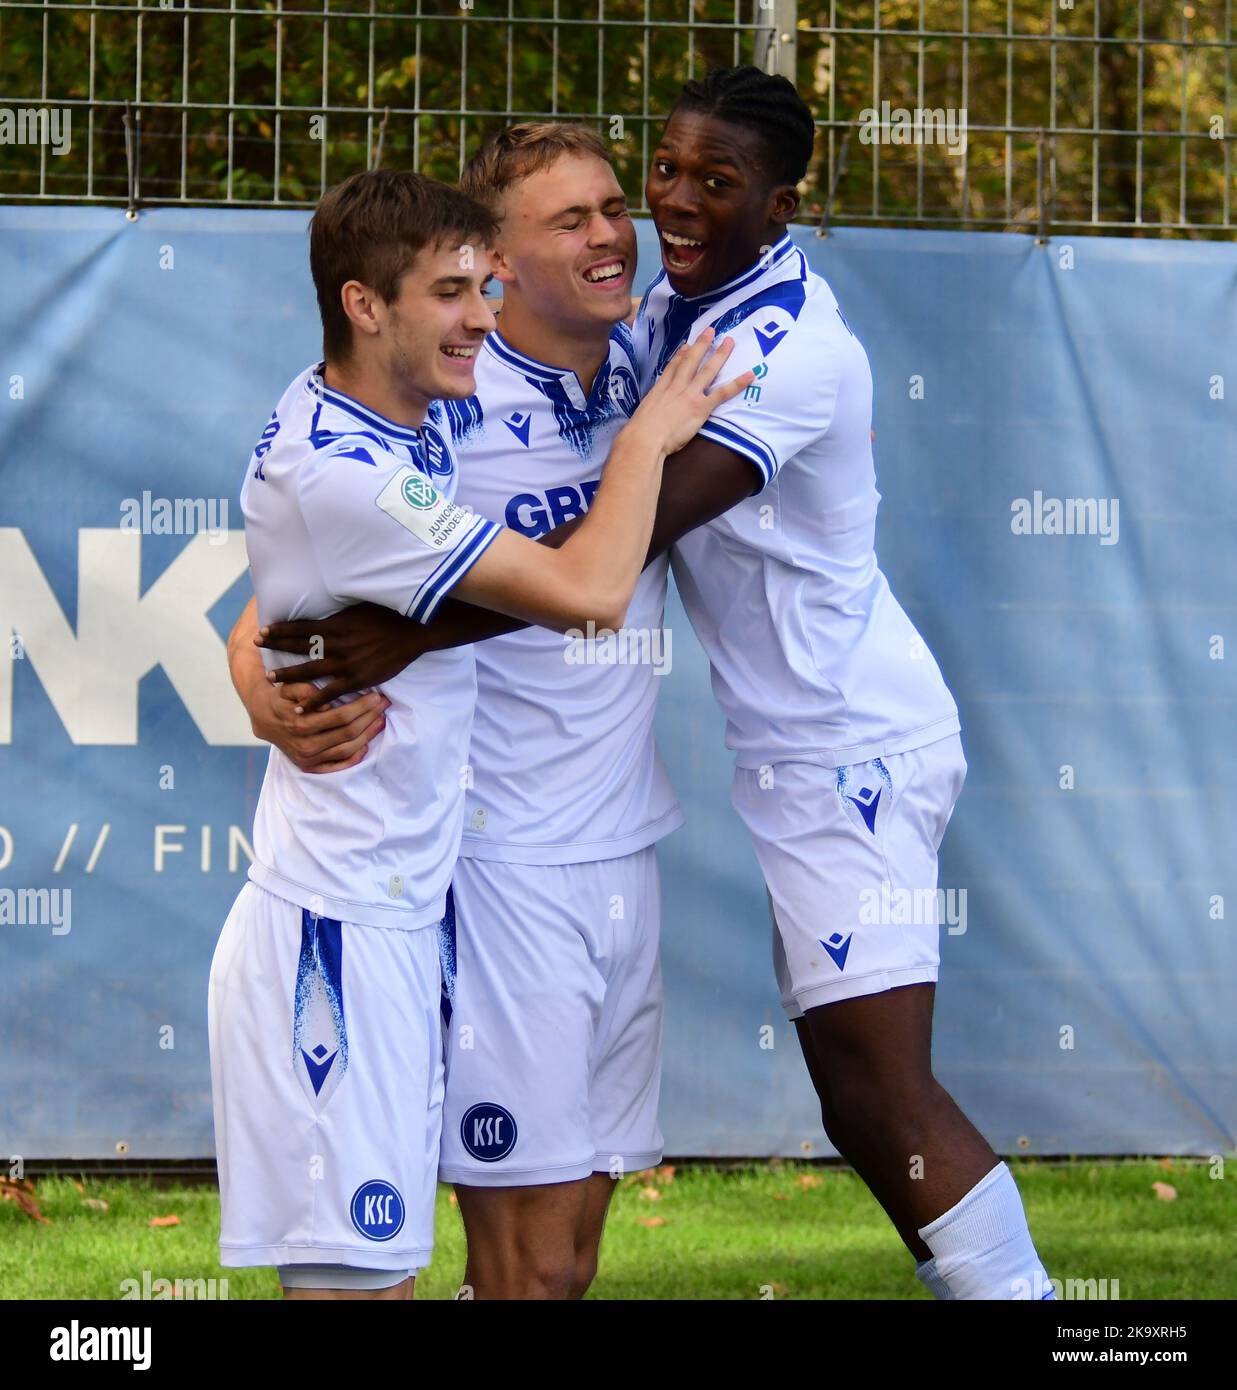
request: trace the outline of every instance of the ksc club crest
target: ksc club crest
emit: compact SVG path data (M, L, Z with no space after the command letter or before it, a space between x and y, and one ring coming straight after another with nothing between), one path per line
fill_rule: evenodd
M374 1179L363 1183L356 1191L352 1199L350 1212L352 1223L361 1235L373 1241L385 1242L394 1238L403 1227L405 1214L404 1203L397 1189L386 1180Z
M518 1131L513 1116L504 1108L494 1103L485 1102L473 1105L466 1112L461 1123L461 1140L468 1153L480 1162L496 1162L511 1154L516 1142Z
M442 435L433 425L423 424L420 431L423 448L423 457L426 468L431 476L446 476L452 472L452 459Z

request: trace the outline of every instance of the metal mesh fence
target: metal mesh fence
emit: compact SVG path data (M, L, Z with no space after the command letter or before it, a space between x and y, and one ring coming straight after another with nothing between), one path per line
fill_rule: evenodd
M549 118L592 120L612 144L618 174L637 209L658 131L682 82L716 64L752 62L792 77L817 119L818 143L800 212L809 221L1226 236L1233 231L1233 0L804 0L364 0L155 0L0 0L0 197L7 200L298 207L312 205L328 185L379 161L451 179L489 131L510 120Z

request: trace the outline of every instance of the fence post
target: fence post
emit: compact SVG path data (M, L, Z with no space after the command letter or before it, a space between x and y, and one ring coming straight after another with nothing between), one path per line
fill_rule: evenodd
M122 120L124 130L128 197L128 205L126 211L126 221L136 221L139 215L138 208L137 167L138 148L130 102L126 99ZM140 108L136 118L140 124Z
M832 179L826 197L821 218L816 230L816 236L826 239L830 233L829 222L833 202L838 185L846 167L848 149L853 130L853 122L847 126L839 152Z
M1048 239L1046 232L1046 217L1044 175L1045 130L1041 127L1037 130L1036 193L1037 215L1037 233L1036 240L1038 245L1045 245Z
M784 76L793 83L796 79L797 35L797 0L753 0L756 32L756 63L767 72Z
M379 169L382 164L384 142L390 114L390 108L386 106L380 123L377 135L376 148L372 155L371 170Z

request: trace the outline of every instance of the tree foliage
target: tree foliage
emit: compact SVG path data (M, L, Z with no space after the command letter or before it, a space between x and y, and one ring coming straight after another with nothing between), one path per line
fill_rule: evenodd
M612 143L621 180L638 207L648 155L680 83L711 65L761 59L768 0L447 0L237 0L77 3L17 6L0 2L0 86L9 105L71 103L73 142L67 155L15 144L0 147L0 196L125 199L130 185L123 114L129 102L140 202L213 201L308 204L328 185L374 161L381 129L381 160L451 179L487 132L510 118L591 118ZM1222 0L799 0L795 79L820 124L817 152L804 192L803 216L888 223L1033 224L1041 210L1051 222L1217 227L1232 222L1233 162L1224 97L1234 89ZM885 100L891 108L965 111L968 128L965 156L932 144L863 143L860 120Z

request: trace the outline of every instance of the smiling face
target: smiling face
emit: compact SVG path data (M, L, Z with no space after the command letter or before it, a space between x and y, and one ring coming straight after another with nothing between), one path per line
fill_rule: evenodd
M583 329L616 323L628 315L636 261L636 238L625 197L608 162L590 154L565 153L547 167L518 180L502 196L500 235L496 243L495 272L510 294L513 290L543 318L563 326Z
M385 368L407 399L423 399L426 406L435 398L459 399L475 394L475 358L485 336L496 326L484 289L491 278L491 252L481 244L446 245L424 249L400 281L396 297L387 304L376 298L374 313Z
M777 242L798 206L798 193L793 186L778 183L764 139L755 129L684 107L672 112L652 160L646 186L646 198L658 231L663 265L674 291L689 298L722 285L756 263L765 248Z

